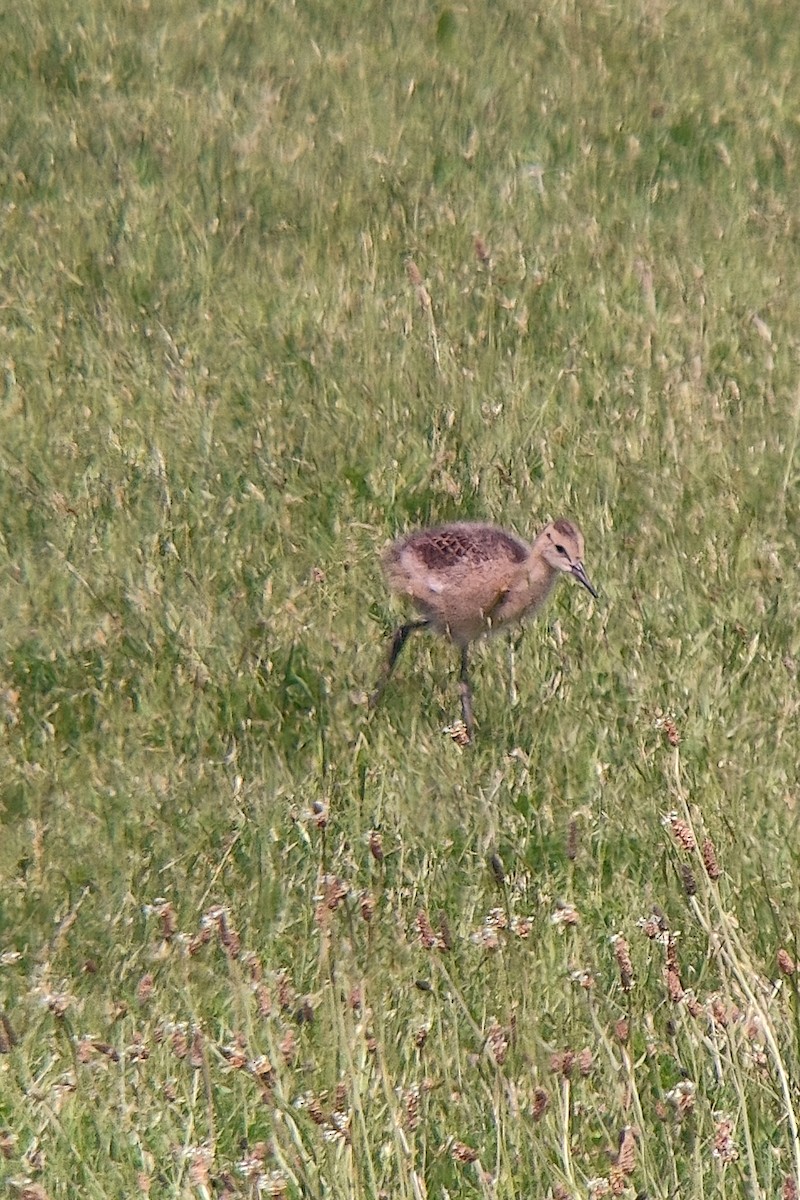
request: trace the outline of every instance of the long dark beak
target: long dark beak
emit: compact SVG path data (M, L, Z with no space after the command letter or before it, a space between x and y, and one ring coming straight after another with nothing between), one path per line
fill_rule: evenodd
M571 568L571 572L575 577L590 593L593 597L598 598L598 593L589 580L582 562L576 561Z

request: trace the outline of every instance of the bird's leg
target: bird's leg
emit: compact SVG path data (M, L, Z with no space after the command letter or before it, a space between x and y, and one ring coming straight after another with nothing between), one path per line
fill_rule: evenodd
M461 646L460 677L459 687L461 700L462 716L469 740L472 741L474 736L474 723L472 705L472 694L468 671L468 663L467 646Z
M509 705L513 708L518 704L519 698L516 683L516 654L523 637L523 632L510 632L508 638L509 683Z
M369 699L369 708L374 709L380 701L381 697L395 666L397 660L410 634L414 631L428 627L430 623L427 619L411 622L399 627L395 632L392 639L388 656L380 677L372 694Z
M518 695L516 685L515 663L516 655L516 644L513 634L508 637L509 682L509 701L510 707L515 707L518 701Z

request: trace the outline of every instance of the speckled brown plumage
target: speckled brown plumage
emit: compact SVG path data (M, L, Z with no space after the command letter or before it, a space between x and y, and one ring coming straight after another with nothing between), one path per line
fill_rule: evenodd
M504 559L517 564L525 560L529 552L529 546L504 530L493 526L456 523L415 532L391 545L385 554L384 562L396 560L409 548L426 567L434 571L448 570L456 566L495 563Z
M596 597L583 566L584 543L580 529L564 517L545 527L531 546L507 530L492 525L460 522L415 531L391 544L382 555L382 564L390 591L409 598L423 618L400 627L395 633L384 674L371 699L375 706L406 640L413 630L429 627L449 637L460 648L462 709L468 733L472 732L471 692L467 670L467 647L472 640L491 633L536 611L546 600L561 573L571 573Z

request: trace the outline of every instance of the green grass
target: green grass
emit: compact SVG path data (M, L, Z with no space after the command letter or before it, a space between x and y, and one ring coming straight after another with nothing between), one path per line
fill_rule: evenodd
M34 3L3 15L0 72L0 606L0 1185L25 1198L88 1197L587 1197L612 1186L632 1197L794 1197L799 1180L800 1034L796 977L779 972L778 950L798 957L798 437L800 430L797 15L788 3L501 3L484 6L244 3ZM518 704L510 705L504 642L474 651L478 743L464 752L442 732L459 713L453 648L412 639L377 713L365 707L399 610L385 598L377 551L397 531L454 516L497 520L529 535L559 514L580 520L599 603L567 585L516 646ZM634 1161L616 1151L625 1128L636 1128ZM703 840L714 845L721 875L703 865Z

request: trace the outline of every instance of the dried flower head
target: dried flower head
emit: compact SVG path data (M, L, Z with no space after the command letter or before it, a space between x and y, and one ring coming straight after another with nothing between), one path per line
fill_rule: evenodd
M49 1195L41 1184L25 1179L21 1184L17 1193L19 1200L49 1200Z
M438 948L439 944L439 939L434 930L427 912L423 910L419 910L415 919L415 927L418 939L423 948L427 950L432 950Z
M489 865L493 876L496 883L501 886L505 883L506 875L504 865L499 854L493 852L490 856L489 861Z
M358 1013L362 1011L364 1004L364 999L362 987L358 984L354 984L351 989L347 999L347 1004L351 1011Z
M777 953L777 961L778 967L781 973L787 976L793 975L796 970L796 963L786 949L780 948Z
M460 718L444 729L444 733L450 737L456 744L462 747L467 747L470 743L470 735L464 722Z
M680 743L680 735L675 721L670 717L664 717L663 729L669 743L673 747L677 747Z
M715 993L710 995L707 1002L709 1014L717 1027L723 1029L740 1020L742 1014L734 1002Z
M714 1147L711 1154L725 1164L738 1160L739 1154L733 1139L734 1122L728 1114L716 1113L715 1118Z
M673 967L667 967L665 971L667 990L670 1001L674 1003L680 1003L684 996L684 991L679 974Z
M414 260L409 256L406 260L406 270L408 278L413 287L418 288L423 286L423 278L419 269Z
M577 821L574 816L570 818L568 825L566 852L568 860L573 862L577 858L579 838L579 827Z
M254 1058L249 1060L247 1064L247 1069L263 1086L269 1086L274 1082L275 1074L273 1066L269 1058L265 1055L259 1055Z
M481 265L488 268L491 264L490 253L484 241L480 235L476 233L474 236L474 247L476 256Z
M209 929L213 932L219 928L219 922L225 912L224 906L217 904L213 904L201 917L200 923L202 929Z
M239 1070L244 1069L248 1062L248 1055L244 1036L238 1033L232 1042L224 1046L220 1047L220 1051L230 1067L235 1070Z
M147 973L141 977L137 986L136 995L137 1002L142 1006L146 1005L152 997L154 986L154 978L152 974Z
M574 1052L570 1050L558 1051L551 1055L550 1064L550 1069L553 1074L561 1075L564 1078L570 1078L576 1061L576 1056Z
M186 944L187 951L190 957L197 955L201 949L211 941L213 934L212 928L208 926L202 925L200 931L191 937Z
M694 873L689 865L681 863L679 869L685 892L688 897L693 897L697 892L697 882Z
M238 932L229 922L225 913L220 919L219 930L219 934L220 944L229 958L236 959L239 957L241 950L241 939Z
M458 1140L453 1140L450 1147L450 1152L453 1159L457 1162L468 1164L475 1162L478 1158L478 1152L473 1148Z
M177 920L175 911L173 906L170 902L165 900L160 906L158 913L161 926L161 936L165 941L169 941L174 935L177 929Z
M534 1121L540 1121L549 1105L549 1095L543 1087L538 1086L534 1089L531 1107L531 1116Z
M326 803L318 799L313 801L311 808L311 818L314 825L323 831L327 826L329 818L329 809Z
M694 991L690 989L686 989L683 998L685 1007L694 1020L704 1014L704 1010L702 1005L695 995Z
M620 980L623 991L627 992L633 989L634 979L632 963L630 956L629 946L625 938L620 933L611 937L612 944L620 975Z
M616 1164L611 1167L609 1174L609 1189L612 1196L619 1196L623 1195L628 1185L628 1179Z
M704 840L702 846L702 856L707 875L713 881L719 880L721 872L716 855L715 847L711 839L707 837Z
M281 1010L285 1011L294 1007L296 1000L297 992L290 980L287 969L282 969L277 976L278 1000Z
M405 1121L407 1129L412 1133L418 1128L419 1122L419 1106L420 1090L418 1085L414 1084L405 1092Z
M509 1042L509 1032L504 1028L494 1019L489 1027L486 1037L486 1043L494 1059L498 1066L502 1066L505 1061L507 1054Z
M696 1097L696 1086L691 1080L683 1080L666 1094L666 1099L675 1111L676 1120L680 1122L694 1110Z
M676 811L670 811L663 819L662 823L670 829L678 845L686 852L693 852L696 848L696 839L687 821L679 816Z
M258 1143L240 1160L236 1164L236 1168L239 1174L256 1185L259 1190L264 1168L266 1155L261 1152L262 1143Z
M192 1033L191 1044L189 1052L189 1061L191 1066L196 1069L203 1067L204 1063L204 1038L200 1027L194 1027Z
M312 1094L308 1094L304 1099L304 1104L313 1122L319 1126L324 1127L328 1121L320 1098Z
M258 955L251 950L246 950L240 956L239 960L242 966L246 970L248 980L253 984L259 984L264 976L264 969Z
M67 1012L76 1002L75 997L66 992L51 992L44 989L41 994L41 1003L46 1006L51 1014L58 1019L63 1018Z
M566 927L577 926L580 922L580 917L578 911L570 904L560 901L556 901L555 909L551 915L550 920L551 924L556 927Z
M291 1027L287 1027L283 1035L279 1044L279 1048L282 1056L287 1066L291 1066L296 1057L297 1051L297 1040L294 1031Z
M632 1126L627 1126L620 1132L619 1147L616 1164L622 1174L628 1176L634 1173L636 1161L636 1143L635 1132Z
M190 1183L196 1188L207 1189L210 1183L210 1172L213 1161L213 1152L209 1146L205 1144L193 1147L188 1147L185 1152L185 1156L189 1164L188 1174Z
M638 927L641 928L646 937L654 941L659 935L659 929L658 922L652 917L640 918L637 922Z
M274 1169L267 1175L262 1175L259 1181L258 1186L260 1192L277 1200L284 1200L288 1195L288 1180L280 1170Z
M370 852L374 860L379 864L384 861L384 852L381 832L373 829L370 833L369 838L369 846Z
M19 1038L16 1032L12 1026L10 1020L4 1011L0 1011L0 1053L5 1054L10 1053L13 1047L18 1044Z
M375 911L375 898L368 890L362 890L359 894L359 911L363 920L368 924L373 919Z
M350 892L349 885L333 874L324 874L321 879L319 891L315 896L315 920L321 926L325 927L329 922L330 914L338 909Z

